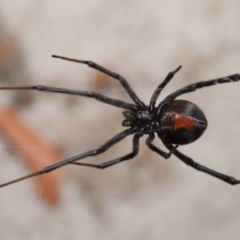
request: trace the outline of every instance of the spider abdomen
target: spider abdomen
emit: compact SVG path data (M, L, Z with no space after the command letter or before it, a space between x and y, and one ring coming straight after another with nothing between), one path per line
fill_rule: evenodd
M162 110L162 114L160 118L161 124L168 139L171 143L181 145L192 143L196 140L202 135L205 130L207 126L207 120L202 110L198 106L193 103L189 101L183 100L173 100L167 107Z

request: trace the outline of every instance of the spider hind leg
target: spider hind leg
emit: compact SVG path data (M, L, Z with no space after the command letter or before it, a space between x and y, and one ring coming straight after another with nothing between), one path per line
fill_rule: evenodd
M139 138L143 135L137 134L133 136L133 148L132 152L122 157L120 157L116 159L99 164L92 164L84 163L74 162L70 164L72 164L80 166L93 167L93 168L104 169L110 167L114 165L133 158L138 154L139 150Z
M205 173L221 180L231 185L235 185L240 184L240 180L235 179L235 178L221 173L213 170L202 165L194 161L189 157L177 150L172 153L177 157L183 162L189 166L197 170ZM166 145L167 148L170 149L169 145Z

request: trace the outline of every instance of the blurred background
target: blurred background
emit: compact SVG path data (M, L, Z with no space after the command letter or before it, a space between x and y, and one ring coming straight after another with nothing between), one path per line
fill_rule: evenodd
M163 91L159 99L185 85L202 80L207 80L240 72L240 2L236 0L193 1L187 0L178 1L146 0L139 1L83 0L36 1L24 0L14 1L0 0L0 86L8 86L43 85L82 90L90 90L131 102L119 83L83 65L51 58L52 54L93 61L123 75L144 102L148 103L155 88L167 74L181 64L183 68ZM32 239L30 240L121 239L140 240L149 239L194 240L211 239L239 239L240 229L240 186L233 187L221 181L188 167L173 156L167 161L147 148L143 136L139 155L132 160L102 171L89 168L69 166L40 178L34 178L0 189L0 239L9 240ZM2 91L0 95L0 179L2 183L38 170L55 162L98 147L122 130L122 110L91 99L75 96L30 91ZM239 122L240 118L240 83L216 85L181 97L196 103L205 113L209 123L208 129L198 141L180 148L185 153L200 163L223 173L240 178L239 142L240 138ZM129 137L105 153L94 158L87 159L88 162L100 163L131 152L132 137ZM155 144L163 148L161 141L156 139Z

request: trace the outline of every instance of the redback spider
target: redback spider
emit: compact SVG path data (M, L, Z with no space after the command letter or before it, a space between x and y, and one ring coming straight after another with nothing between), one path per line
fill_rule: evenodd
M33 90L74 95L89 97L113 106L126 109L123 113L124 119L122 123L122 127L127 127L127 129L119 133L98 148L61 161L46 167L41 170L14 180L8 182L0 185L2 187L39 175L48 173L66 165L71 164L101 169L105 169L114 165L133 158L138 154L139 148L139 139L145 134L149 135L145 143L150 149L166 159L167 159L173 154L183 162L197 170L201 171L228 183L232 185L239 184L240 180L215 171L195 162L189 157L177 150L180 145L190 144L198 139L203 133L207 127L207 121L205 116L200 108L190 101L175 99L181 95L194 91L200 88L212 86L218 84L236 82L240 80L240 74L236 74L224 77L206 81L202 81L188 85L170 94L157 106L155 106L157 99L164 88L179 70L181 66L169 73L156 89L151 97L149 105L145 105L138 97L127 81L122 76L107 69L91 61L86 61L74 59L53 55L52 57L88 65L88 66L108 75L119 81L130 97L133 100L134 104L111 98L95 92L74 90L45 86L39 85L35 86L17 87L2 87L0 90ZM132 152L116 159L99 164L81 163L77 161L85 158L98 155L106 151L114 145L130 135L133 135L133 145ZM152 143L155 137L155 132L168 150L168 152L161 150Z

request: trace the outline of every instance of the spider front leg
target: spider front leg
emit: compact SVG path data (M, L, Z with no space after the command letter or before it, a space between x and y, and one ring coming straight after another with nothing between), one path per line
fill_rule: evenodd
M12 87L0 87L0 90L35 90L39 91L55 93L64 94L74 95L78 96L82 96L92 98L98 101L117 107L126 109L134 111L138 108L133 104L130 104L120 100L112 98L106 96L95 92L89 91L74 90L62 88L53 87L40 85L35 85L37 86L33 86L17 87L18 86Z
M152 134L149 134L149 136L146 141L146 145L153 151L157 153L163 157L163 158L168 159L172 154L178 147L180 145L177 145L174 147L167 153L163 151L154 145L152 143L155 138L154 133L150 133Z
M139 138L143 135L141 134L135 134L133 138L133 148L132 152L122 157L109 161L99 164L90 164L86 163L72 162L71 164L82 166L91 167L100 169L104 169L110 167L114 165L133 158L138 154L139 150Z
M141 109L145 109L146 107L144 103L139 99L137 95L131 87L125 78L121 76L121 75L111 71L101 66L94 62L90 61L74 59L61 56L53 55L52 56L52 57L74 62L88 65L88 66L106 74L110 76L119 81L128 94L132 99Z
M240 180L235 179L235 178L218 172L204 166L194 161L189 157L185 155L177 150L172 153L177 157L183 162L189 166L190 166L195 169L199 171L203 172L221 180L229 184L233 185L240 184ZM170 149L174 146L171 145L166 145L167 148Z

